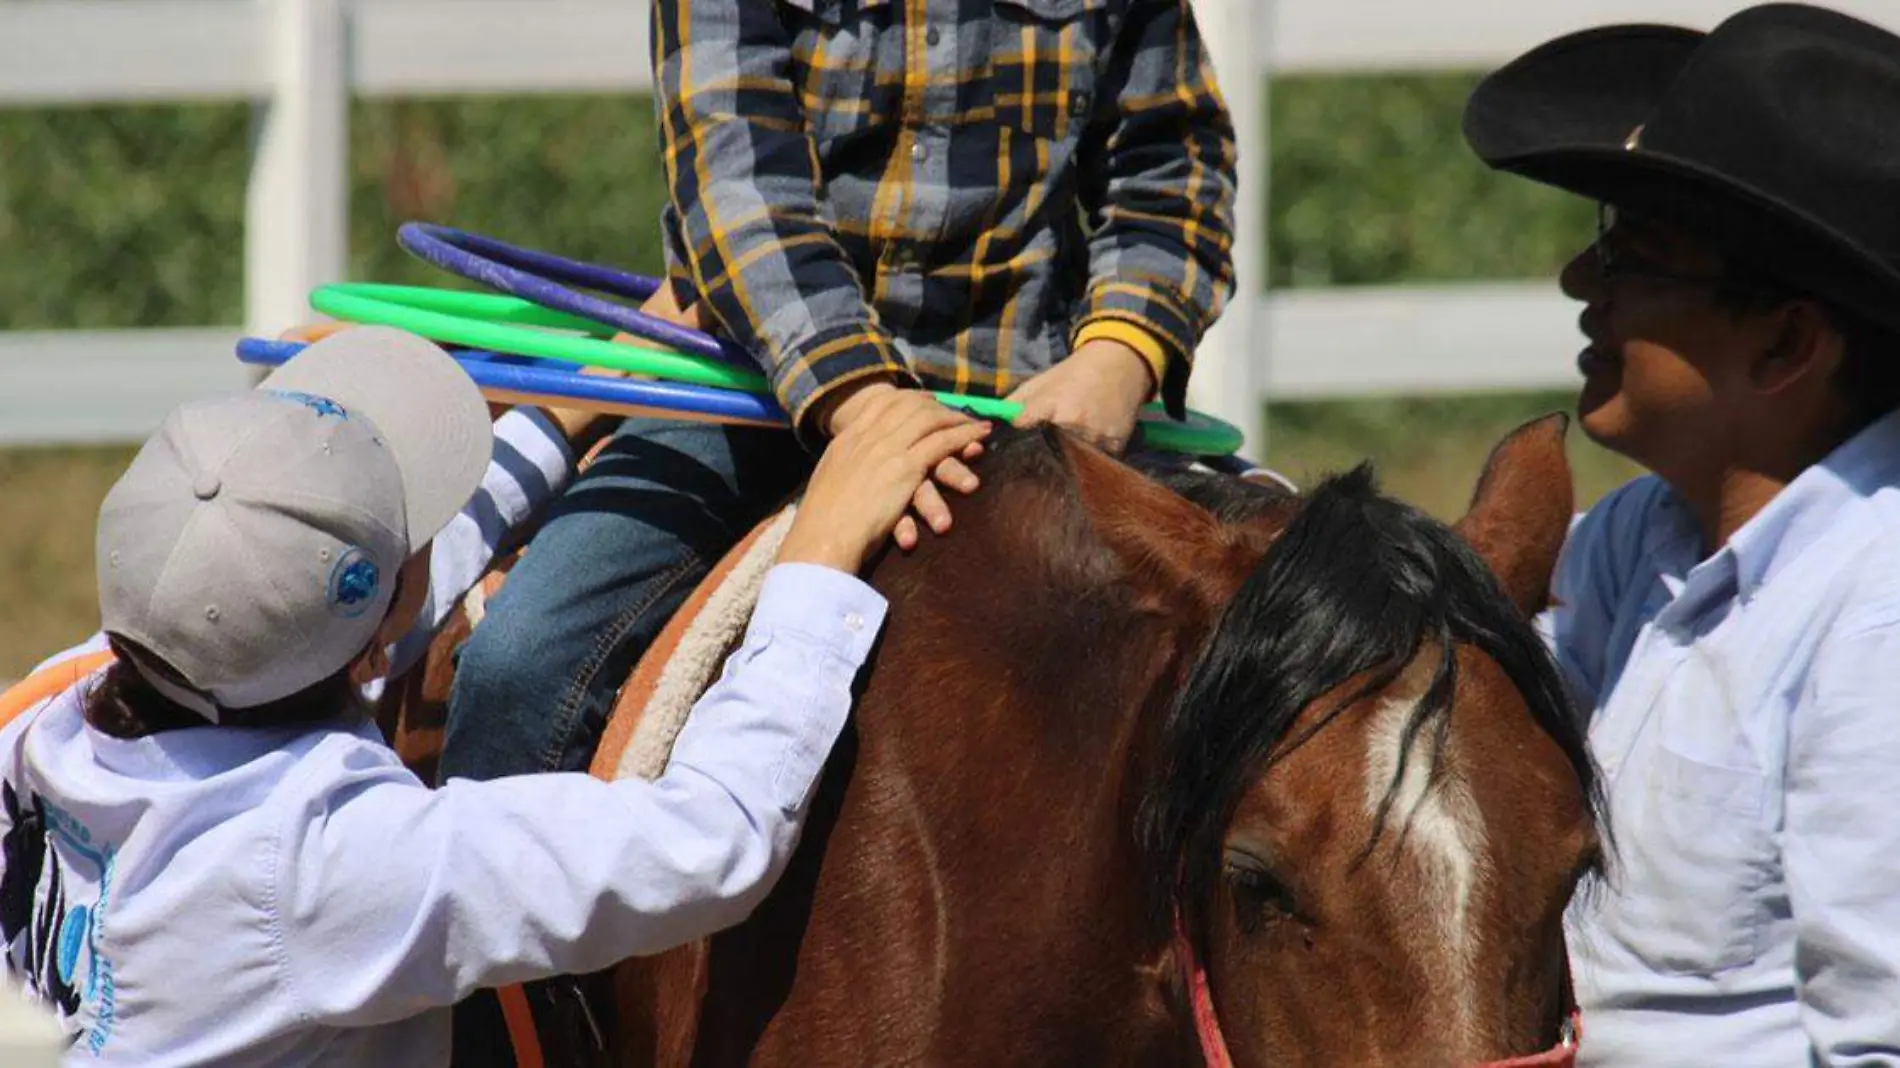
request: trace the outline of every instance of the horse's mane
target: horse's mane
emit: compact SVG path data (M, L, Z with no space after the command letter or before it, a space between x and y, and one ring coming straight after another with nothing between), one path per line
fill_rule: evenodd
M1520 690L1536 722L1561 747L1593 808L1599 809L1593 766L1558 670L1545 647L1479 556L1457 534L1417 510L1380 494L1368 466L1323 482L1308 498L1224 611L1164 723L1157 775L1143 801L1140 830L1150 860L1150 901L1164 917L1177 903L1200 932L1199 903L1209 900L1220 873L1224 830L1243 794L1269 761L1276 758L1301 711L1356 678L1360 685L1337 698L1321 725L1353 702L1384 689L1428 646L1437 652L1437 669L1404 732L1404 745L1392 788L1396 789L1421 731L1445 732L1456 679L1455 646L1466 643L1492 658ZM1391 791L1375 820L1374 842L1388 820Z
M1277 485L1250 481L1225 472L1196 465L1176 456L1163 453L1143 453L1127 459L1129 465L1210 513L1223 524L1241 523L1258 518L1296 499L1293 493Z
M1534 720L1560 748L1577 776L1591 811L1600 811L1598 788L1581 727L1553 658L1484 561L1454 531L1410 506L1380 494L1368 465L1327 480L1305 497L1168 459L1142 456L1129 465L1230 525L1291 513L1291 518L1221 614L1163 722L1154 775L1141 799L1138 830L1150 865L1148 897L1163 918L1178 901L1198 928L1197 902L1207 901L1219 875L1223 833L1239 800L1270 760L1280 755L1300 712L1326 696L1338 694L1314 730L1346 707L1391 685L1424 650L1436 653L1435 671L1405 730L1399 764L1375 823L1375 843L1422 731L1446 732L1456 681L1455 647L1467 644L1495 661L1520 691ZM1065 619L1065 643L1078 647L1114 648L1115 620L1127 615L1127 571L1100 542L1058 437L1053 431L997 429L982 464L986 485L1013 497L1000 512L1021 558L1038 561L1038 580L1056 600L1047 609Z

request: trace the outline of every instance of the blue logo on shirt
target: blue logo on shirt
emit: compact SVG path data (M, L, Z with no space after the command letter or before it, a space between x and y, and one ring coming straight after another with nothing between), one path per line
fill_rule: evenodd
M349 412L342 406L331 399L303 392L283 390L270 390L269 393L280 398L308 407L322 417L333 417L343 420L349 419Z
M344 618L355 618L363 614L375 602L380 586L380 569L361 548L351 548L342 555L332 569L329 580L328 602L333 613Z
M97 1056L112 1036L116 1022L116 990L112 962L99 950L98 928L111 903L116 850L94 842L92 833L72 815L35 794L23 802L11 783L0 782L0 800L7 824L0 875L0 949L11 949L8 963L22 971L28 990L52 1007L68 1034L81 1035L88 1050ZM89 902L71 900L74 894L94 898Z

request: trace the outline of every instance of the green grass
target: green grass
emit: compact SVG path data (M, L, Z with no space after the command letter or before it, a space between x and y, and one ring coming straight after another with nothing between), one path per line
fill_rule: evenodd
M0 112L0 329L194 325L239 322L242 296L242 227L251 115L243 104L170 107L100 107ZM1472 74L1287 79L1272 83L1269 110L1273 153L1268 188L1251 192L1269 200L1269 285L1298 286L1553 276L1594 225L1586 202L1483 168L1463 145L1457 123ZM660 265L656 220L663 200L651 103L646 97L546 97L357 102L352 111L350 272L355 278L397 282L443 281L394 245L395 227L410 218L437 221L646 272Z
M1305 488L1327 474L1345 470L1365 460L1373 463L1385 490L1449 522L1463 513L1490 449L1514 427L1557 410L1574 414L1573 395L1535 393L1433 398L1394 398L1268 405L1268 462ZM1573 425L1567 437L1578 505L1583 508L1639 472L1635 466L1587 441Z
M7 609L0 617L0 680L21 676L41 659L89 635L97 626L92 534L99 504L133 454L129 448L67 449L0 449L0 496L8 508L0 521L0 601Z
M1394 77L1306 77L1275 80L1270 89L1269 285L1276 287L1379 284L1552 277L1594 232L1594 208L1588 201L1485 168L1465 146L1459 128L1463 102L1478 78L1465 73Z

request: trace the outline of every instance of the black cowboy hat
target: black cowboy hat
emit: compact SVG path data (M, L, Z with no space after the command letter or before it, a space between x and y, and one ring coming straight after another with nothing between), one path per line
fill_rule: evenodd
M1707 34L1665 25L1620 25L1593 29L1549 41L1488 76L1471 95L1463 120L1466 139L1486 164L1598 200L1656 214L1694 229L1736 259L1819 299L1900 331L1900 37L1838 12L1799 4L1771 4L1742 11Z

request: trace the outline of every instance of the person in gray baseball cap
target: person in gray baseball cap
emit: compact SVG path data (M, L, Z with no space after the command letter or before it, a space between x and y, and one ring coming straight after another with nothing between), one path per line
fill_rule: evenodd
M114 659L0 730L0 940L9 971L55 1012L73 1042L68 1061L104 1064L447 1064L450 1005L476 988L590 970L697 938L742 919L771 887L794 847L814 783L849 711L851 685L881 626L885 601L854 576L869 551L891 534L917 488L944 457L975 455L988 428L917 393L897 393L826 450L762 593L741 654L697 708L660 780L610 783L566 773L427 787L403 767L361 711L362 668L408 627L426 591L430 539L464 507L489 465L494 429L477 389L441 349L402 331L360 327L314 344L250 392L195 401L173 412L104 501L96 537L101 611Z
M176 410L108 495L101 510L97 550L103 630L118 639L148 683L174 705L213 720L289 698L331 678L367 647L389 615L405 566L467 502L489 461L493 438L487 406L473 382L433 344L388 327L347 331L282 368L253 392L190 403Z

